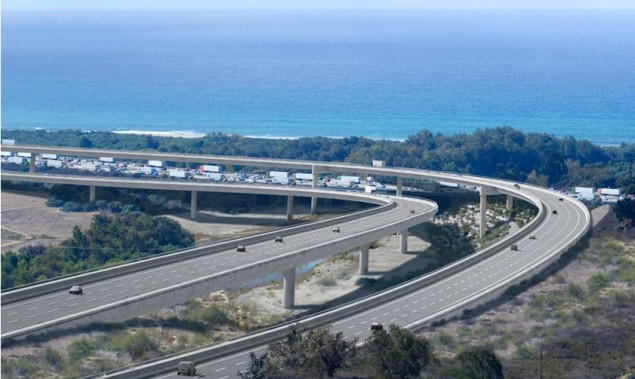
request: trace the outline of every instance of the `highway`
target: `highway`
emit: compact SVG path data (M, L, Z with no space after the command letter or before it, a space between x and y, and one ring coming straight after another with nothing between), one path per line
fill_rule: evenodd
M527 236L516 242L519 250L515 251L510 250L508 245L492 256L455 274L401 297L382 302L371 308L332 323L332 332L342 331L347 339L355 338L364 339L370 334L370 326L372 322L380 322L385 325L394 324L411 329L415 329L436 320L460 314L467 304L477 305L488 299L495 299L512 283L517 283L526 278L527 274L536 274L562 252L570 246L572 240L579 238L581 232L586 230L589 220L588 212L573 201L567 199L559 200L559 196L552 192L528 186L522 186L525 190L540 198L545 207L545 219L532 232L536 238L532 240ZM258 354L263 353L266 345L258 345L244 351L207 362L198 362L197 371L205 377L223 379L236 377L237 372L246 368L249 361L248 354L250 350ZM151 377L159 378L176 378L177 374L168 373ZM416 286L422 277L404 286ZM302 331L305 320L298 322L298 328ZM144 368L140 367L133 372L143 372ZM558 215L552 214L552 210L558 210ZM356 302L350 307L359 307Z
M364 243L368 243L377 238L377 231L384 235L404 228L384 229L390 224L400 225L410 220L413 225L433 216L437 209L435 204L418 199L381 197L373 196L373 201L379 199L387 203L395 202L395 206L381 213L380 218L373 214L338 224L340 232L335 234L329 225L301 233L285 234L283 243L274 242L274 238L248 246L246 252L237 254L235 246L210 255L166 265L84 285L79 277L77 284L83 284L84 296L69 295L67 289L17 302L2 305L2 339L44 330L66 322L69 317L74 324L91 321L121 321L155 310L182 303L190 299L216 290L236 288L251 280L278 273L289 267L297 267L315 260L358 246L354 237L365 237ZM39 181L69 180L94 182L94 178L62 176L50 176L2 173L4 178ZM222 184L178 183L173 184L201 190L207 187L231 192L242 186ZM268 193L311 192L310 190L287 188L279 186L258 186L258 190ZM100 178L112 185L124 186L140 182L134 179ZM141 301L156 298L157 307L130 308L131 301ZM363 200L368 194L333 192L329 196ZM163 181L144 181L144 185L159 185L164 188L171 184ZM114 310L114 316L103 316L107 309ZM122 306L129 307L120 311L116 309ZM316 252L320 255L302 253Z
M363 338L368 334L370 322L394 323L413 329L435 320L460 315L463 310L472 308L498 297L506 289L538 273L584 236L590 226L590 214L584 205L577 201L545 189L524 184L520 185L508 181L450 173L402 168L387 168L335 163L292 161L238 157L189 156L174 154L123 152L67 148L63 154L79 156L109 156L195 162L207 162L262 167L286 167L332 173L353 173L396 177L398 181L404 178L443 181L481 187L482 194L503 194L526 200L539 207L539 216L526 227L492 247L473 255L431 274L352 304L298 321L300 329L315 327L322 324L332 324L335 332L341 330L349 338ZM246 365L248 352L282 335L285 331L272 329L213 347L123 370L108 376L114 378L171 377L160 374L173 372L174 362L183 359L193 359L198 363L199 373L212 378L232 377ZM402 230L405 224L386 223L385 212L378 218L377 235ZM41 153L61 153L62 149L45 147L20 147L12 147L12 151L29 151ZM397 196L394 213L411 217L405 212L410 206L399 202L408 200ZM293 196L332 196L316 189ZM342 246L336 243L353 240L360 235L342 235L343 239L332 241L335 249ZM180 190L193 190L189 183L176 183ZM331 235L330 228L314 230L319 235ZM240 194L258 190L243 185ZM263 255L258 263L271 262L271 256ZM147 180L141 184L129 184L134 188L146 188ZM8 313L3 305L3 336L5 332L5 318ZM265 241L261 248L268 250L273 242ZM153 276L147 280L158 285L160 280ZM518 251L509 250L512 243L518 244ZM233 262L242 270L244 262ZM360 240L349 246L361 246ZM179 286L189 286L189 282L182 282ZM289 195L300 189L289 189ZM298 252L285 255L285 260ZM225 254L236 256L235 250ZM528 238L530 233L536 235L535 239ZM202 271L203 275L219 275L206 272ZM230 268L222 273L234 272ZM26 305L26 311L34 307ZM62 178L59 182L72 179ZM69 308L79 307L78 303ZM90 183L99 186L109 185Z

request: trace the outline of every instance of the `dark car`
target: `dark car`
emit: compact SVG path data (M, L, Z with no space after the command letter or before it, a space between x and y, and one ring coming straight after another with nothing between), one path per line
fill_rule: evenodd
M178 363L177 368L177 373L180 377L180 375L195 376L196 374L196 368L194 362L188 361L182 361Z
M412 214L416 213L415 212L414 208L413 210L410 210L411 215Z
M562 198L557 199L560 201L564 201L564 199Z
M383 330L383 326L382 324L377 322L373 322L370 327L371 331L379 330Z
M532 233L529 237L529 239L535 240L536 238L537 237L533 234Z
M511 246L511 250L516 251L518 250L518 246L516 244L512 244Z
M243 245L239 245L238 247L237 245L236 251L239 252L246 252L246 247Z
M283 242L283 237L281 236L276 236L275 238L275 242Z
M334 227L332 230L332 232L336 232L338 233L340 232L340 228L338 227Z
M81 286L77 285L75 285L71 287L69 291L69 294L81 295L83 294L83 290L82 290Z
M557 215L558 213L558 211L557 210L553 210L552 213L552 214Z

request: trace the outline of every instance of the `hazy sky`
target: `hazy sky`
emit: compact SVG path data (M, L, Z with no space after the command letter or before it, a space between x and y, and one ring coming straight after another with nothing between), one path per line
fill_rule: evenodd
M2 6L3 10L38 10L61 9L232 9L635 9L635 0L2 0Z

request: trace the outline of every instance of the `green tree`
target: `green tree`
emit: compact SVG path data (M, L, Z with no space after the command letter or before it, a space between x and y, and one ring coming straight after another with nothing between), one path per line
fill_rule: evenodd
M351 360L355 355L355 347L356 341L354 340L348 342L344 340L343 334L341 331L331 335L329 327L320 327L309 332L302 345L305 357L305 363L302 370L314 377L323 375L321 373L326 373L328 377L333 377L338 369L349 366Z
M432 358L432 352L430 344L426 339L417 336L395 325L391 325L389 333L385 330L376 330L366 340L366 346L369 352L369 356L365 359L364 368L368 374L375 378L383 378L392 379L415 378L419 376L422 369L428 365Z
M273 374L270 363L269 364L267 353L257 356L251 351L249 354L250 359L250 363L247 369L237 373L240 378L245 379L264 379L269 377Z
M455 359L457 369L454 373L453 377L459 379L500 379L504 378L503 369L501 362L491 349L483 347L471 347L459 353Z

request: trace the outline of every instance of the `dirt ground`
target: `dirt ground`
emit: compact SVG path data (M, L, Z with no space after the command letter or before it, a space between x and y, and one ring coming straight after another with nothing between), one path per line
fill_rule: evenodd
M90 212L71 213L67 212L61 212L58 208L46 207L46 198L40 194L30 194L2 191L0 200L2 235L1 247L3 252L10 250L16 251L25 246L39 244L48 245L60 242L70 236L75 225L85 228L89 226L94 213ZM17 240L10 237L16 233L21 234L21 239Z

